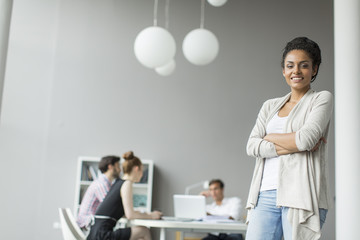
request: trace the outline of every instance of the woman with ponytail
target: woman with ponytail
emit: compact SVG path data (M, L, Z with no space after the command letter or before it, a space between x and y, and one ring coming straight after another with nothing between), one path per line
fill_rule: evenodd
M90 240L133 240L137 239L150 240L151 236L149 229L141 226L134 226L130 228L124 228L113 231L113 229L117 222L121 217L125 217L128 219L161 219L162 213L158 211L154 211L149 213L142 213L133 209L133 194L132 187L133 183L139 182L143 173L143 166L140 159L134 155L133 151L129 151L122 155L124 159L123 168L124 176L113 184L107 195L96 211L95 222L91 229L90 233L87 239Z

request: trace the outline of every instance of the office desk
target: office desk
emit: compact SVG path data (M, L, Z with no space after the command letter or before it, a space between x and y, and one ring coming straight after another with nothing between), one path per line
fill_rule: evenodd
M237 222L231 223L233 222L228 222L224 223L220 222L192 221L190 222L176 221L154 220L135 219L129 221L129 224L135 226L142 226L160 228L160 240L165 240L165 230L170 230L184 232L212 232L235 233L245 233L248 226L244 223ZM183 239L183 234L181 234L181 239Z

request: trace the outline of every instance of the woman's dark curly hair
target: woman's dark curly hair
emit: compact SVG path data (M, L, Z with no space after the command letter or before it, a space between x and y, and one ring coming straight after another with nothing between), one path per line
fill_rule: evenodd
M306 37L298 37L296 38L295 38L289 42L287 44L283 50L282 60L281 65L283 69L284 67L284 62L287 55L290 51L295 50L302 50L306 52L308 54L312 61L313 66L311 67L315 68L317 65L317 71L315 75L312 78L311 82L315 81L316 78L318 73L321 62L321 51L317 43L311 40Z

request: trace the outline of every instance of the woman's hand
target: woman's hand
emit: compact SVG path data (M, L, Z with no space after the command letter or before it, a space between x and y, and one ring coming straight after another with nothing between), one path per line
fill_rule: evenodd
M160 219L162 217L163 213L159 211L154 211L150 213L149 214L152 220L153 219Z
M310 150L312 152L317 151L320 146L322 141L323 142L324 142L326 145L327 141L324 137L321 137L317 143L314 147L314 148Z

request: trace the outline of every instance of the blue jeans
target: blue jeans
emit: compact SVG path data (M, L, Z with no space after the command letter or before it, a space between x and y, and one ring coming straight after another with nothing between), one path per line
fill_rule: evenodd
M266 191L260 192L257 205L252 211L250 217L246 235L246 240L281 240L283 236L285 240L292 240L292 230L290 222L287 219L288 207L276 207L276 190L270 190ZM327 209L320 209L320 223L322 228L326 218Z

